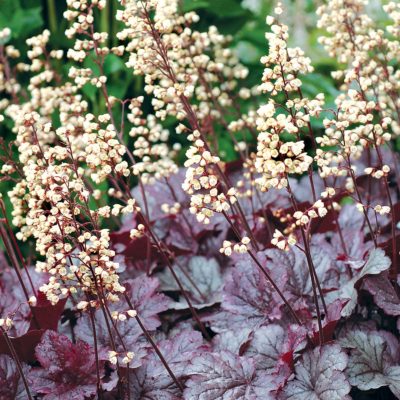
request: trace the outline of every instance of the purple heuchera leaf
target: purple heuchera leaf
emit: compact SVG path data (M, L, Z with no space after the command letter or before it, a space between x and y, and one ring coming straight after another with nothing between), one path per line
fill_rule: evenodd
M17 368L13 359L6 355L0 355L0 400L23 400L27 399L26 391L19 373ZM27 376L29 371L29 367L25 364L23 364L24 375Z
M269 373L277 372L280 366L292 362L294 353L304 349L306 342L306 330L300 327L293 325L286 329L276 324L272 324L267 326L261 327L255 331L249 346L245 351L245 355L253 357L256 363L256 368Z
M126 293L129 297L132 304L145 326L149 330L155 330L160 324L158 314L168 309L170 301L165 295L158 293L159 283L158 278L151 278L143 275L135 279L125 281L124 285L126 288ZM123 308L127 307L126 302L121 301L118 305Z
M345 338L341 340L342 347L351 348L349 363L347 371L350 383L362 390L366 390L377 389L387 385L396 397L400 399L400 387L399 344L396 338L388 332L377 332L379 331L364 332L360 330L349 332Z
M238 257L234 267L227 279L223 291L222 310L228 313L220 315L216 330L230 329L234 326L246 326L250 328L260 326L266 322L276 320L281 318L281 308L283 303L267 279L251 259L246 255L242 257ZM286 273L282 269L270 268L263 253L258 253L258 257L262 265L266 268L274 281L283 291L286 281ZM264 266L268 265L268 269Z
M202 254L213 255L219 254L220 243L225 238L229 225L223 216L216 214L211 220L210 224L206 225L198 222L195 215L191 214L188 209L189 208L190 198L182 189L182 184L185 179L186 168L180 168L178 172L169 176L167 180L163 179L144 185L149 219L154 222L153 229L162 241L175 251L177 250L184 254L191 253L197 255L204 242L207 242L206 251L202 251ZM172 207L175 203L179 203L182 207L178 214L166 214L162 209L162 205L167 204ZM142 209L147 209L144 205L143 197L141 188L138 186L132 191L133 196L138 202ZM213 240L216 236L218 240Z
M29 378L32 383L32 388L37 392L44 395L43 400L82 400L95 394L97 389L97 381L95 351L91 346L84 342L80 341L74 344L65 336L59 334L53 331L46 331L40 343L36 348L36 356L42 368L36 368L31 370Z
M380 273L386 270L390 267L391 263L390 258L386 256L384 251L378 248L371 251L367 260L359 275L360 278L367 275L375 275Z
M304 176L299 180L292 178L289 179L292 189L297 200L301 202L310 201L310 194L312 190L309 176ZM325 188L324 183L319 174L313 172L313 184L316 192L322 192Z
M15 270L7 267L2 273L0 280L0 315L5 316L12 313L13 325L8 335L17 337L21 336L27 332L29 328L31 319L31 311L29 306L28 306L26 297L20 284ZM28 271L32 281L33 285L36 289L48 281L48 279L46 274L39 273L35 271L34 267L29 267ZM34 294L26 272L25 270L21 270L21 275L29 296Z
M29 321L28 317L29 313L29 309L25 306L22 312L18 309L20 302L9 292L9 288L13 286L6 285L1 279L0 284L0 315L5 316L16 313L15 315L17 322L16 326L11 333L11 335L20 336L28 330L29 326Z
M186 253L190 252L194 254L198 253L202 239L207 240L207 247L212 247L207 249L207 254L211 255L218 254L220 243L226 235L229 226L223 215L215 215L210 224L206 225L199 223L194 215L189 212L188 208L190 200L189 196L182 190L182 184L185 178L186 169L180 168L178 172L172 175L166 180L157 180L153 183L144 185L146 197L147 208L150 220L154 222L153 228L159 238L167 245L172 248L178 249ZM179 203L182 207L178 214L166 214L162 209L162 204L167 204L172 207L175 203ZM142 192L139 186L132 191L133 196L138 202L142 209L145 209ZM218 235L218 241L215 243L210 239ZM125 225L129 221L123 221Z
M186 383L187 388L184 393L184 399L189 400L271 400L276 398L274 393L281 383L278 377L264 373L257 374L254 360L250 358L237 356L228 351L222 351L219 353L206 353L194 358L189 366L188 371L190 378Z
M364 218L361 212L357 212L356 205L350 204L352 205L348 204L343 206L340 212L339 217L339 223L342 229L342 230L353 231L358 231L362 230ZM351 245L350 243L345 243Z
M185 218L180 214L168 215L164 215L164 217L156 220L153 227L154 231L161 240L171 248L175 248L179 250L184 254L192 253L195 254L198 250L198 243L193 233L192 225L188 221L189 215L186 209L181 212L185 214Z
M356 286L365 276L372 275L377 275L386 270L390 268L391 262L390 258L385 255L385 252L381 249L377 248L372 250L369 254L368 258L361 270L345 285L339 290L340 298L344 299L348 299L348 302L341 312L342 316L349 316L353 311L357 303L358 296Z
M363 286L367 291L373 295L375 303L377 306L384 310L387 315L400 316L400 299L396 291L388 278L382 274L382 275L368 277L363 281Z
M181 399L181 395L180 391L177 387L154 351L150 351L143 363L141 367L135 369L130 372L130 387L132 397L136 400L176 400ZM157 342L158 347L175 376L179 379L185 376L187 372L187 368L191 360L203 350L204 350L202 337L200 333L192 330L185 330L168 339L164 339Z
M183 253L189 253L196 254L200 252L211 256L219 254L220 244L225 237L229 227L228 223L222 215L216 214L211 220L210 224L205 225L197 221L196 216L190 213L188 210L184 209L179 214L167 215L155 221L154 229L160 239L172 248L175 248Z
M347 300L336 299L331 303L327 305L327 315L324 316L322 322L324 341L328 341L332 340L334 335L335 331L337 325L341 319L341 313L347 301ZM306 321L305 325L308 330L312 332L313 336L311 338L316 345L319 341L319 330L318 321L314 319Z
M220 300L220 290L222 286L222 278L220 266L214 258L208 258L200 256L192 257L178 257L175 262L173 268L182 285L186 290L191 299L193 304L198 307L210 306ZM179 288L169 269L165 269L159 276L163 290L170 290L179 291ZM174 309L188 308L187 302L182 295L178 303L174 304Z
M248 328L244 328L233 331L224 331L217 335L213 339L213 349L215 352L222 351L229 351L232 353L239 355L243 355L244 350L248 345L251 339L252 330Z
M295 309L302 309L305 307L313 307L313 297L312 284L310 276L309 269L305 255L298 248L294 248L287 252L275 249L267 250L265 254L270 259L269 263L270 269L280 271L280 274L284 274L288 276L288 282L286 289L290 293L293 300ZM339 286L337 282L333 283L328 273L332 267L332 255L326 251L325 247L313 245L311 248L312 257L318 278L321 284L324 289L335 289Z
M126 288L126 293L129 297L134 308L137 312L147 330L152 331L156 329L160 326L160 320L157 314L168 309L169 299L164 295L157 292L159 283L157 278L151 278L143 275L139 277L131 280L123 282ZM135 319L130 318L124 321L118 321L116 324L119 334L117 336L111 326L112 334L116 347L116 351L123 355L127 351L131 351L136 354L131 364L133 368L141 365L141 359L146 356L148 344L144 338L142 330ZM95 312L95 322L98 345L103 350L107 351L112 349L112 345L109 330L101 310ZM78 320L75 332L77 337L93 345L93 334L89 315L85 314ZM129 308L126 301L122 300L118 303L110 305L111 311L126 312ZM100 357L105 357L107 353L103 352ZM120 342L122 337L124 345Z
M120 362L127 351L133 351L135 355L131 363L131 367L137 367L141 365L142 360L147 354L148 343L142 336L142 332L136 321L132 319L128 319L124 321L118 321L117 326L119 335L117 335L111 325L111 335L103 314L100 310L95 313L95 327L100 360L108 360L107 352L113 349L111 338L114 340L116 350L120 355ZM78 321L74 330L77 338L86 342L94 347L93 331L89 315L84 314ZM120 342L122 337L123 344Z
M371 249L371 242L365 242L365 236L363 232L359 230L351 229L342 230L342 235L346 247L347 255L344 254L344 251L340 236L337 232L334 233L331 240L332 246L336 251L336 255L342 256L344 262L352 268L358 268L363 265L363 258L366 253ZM336 263L340 263L339 259Z
M237 356L243 356L247 359L251 359L253 363L257 377L263 376L271 384L275 382L275 390L289 378L296 353L302 350L306 344L306 330L296 325L292 325L285 329L278 325L274 324L270 324L259 328L252 332L247 328L238 329L234 331L225 331L217 335L214 339L214 352L223 352L232 353Z
M261 192L262 191L257 191L255 196L247 196L239 197L239 201L242 209L251 225L254 221L253 215L262 209L271 208L286 208L290 205L289 198L287 191L277 190L279 189L271 188L267 191ZM232 185L236 185L240 181L239 190L242 194L249 190L254 190L250 180L243 180L243 169L239 169L233 173L229 174L229 178ZM297 181L293 180L293 185L295 186L294 191L297 191Z
M337 344L329 344L304 353L301 359L295 364L295 378L286 385L280 397L283 400L350 400L349 391L350 393L350 385L347 381L343 372L347 365L348 357Z
M37 292L39 287L48 282L49 275L41 272L37 272L34 266L31 266L27 268L32 284L30 282L27 273L25 269L21 270L21 276L29 296L34 295L32 287L33 286ZM2 273L1 281L7 286L14 297L22 302L26 301L25 295L16 273L14 269L7 269Z

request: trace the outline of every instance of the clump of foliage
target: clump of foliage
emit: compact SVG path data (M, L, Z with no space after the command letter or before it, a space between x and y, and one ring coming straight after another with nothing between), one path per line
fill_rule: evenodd
M113 15L119 28L112 39L95 22L109 11L105 0L67 0L65 36L71 41L66 51L50 48L50 31L28 38L26 55L12 44L12 32L8 27L0 30L0 118L11 134L1 141L1 178L10 188L0 200L0 234L5 250L0 259L0 383L0 399L153 399L224 400L383 399L400 398L399 189L399 159L394 145L400 133L400 5L392 2L383 7L389 22L381 27L367 15L363 0L329 0L317 10L320 41L336 68L331 74L336 83L325 92L310 93L305 82L315 77L312 61L300 47L291 47L281 3L268 18L262 79L256 86L249 85L252 70L243 65L231 45L232 38L210 25L206 30L198 14L174 0L121 0ZM113 79L115 68L143 83L143 94L133 97L131 88L117 88Z

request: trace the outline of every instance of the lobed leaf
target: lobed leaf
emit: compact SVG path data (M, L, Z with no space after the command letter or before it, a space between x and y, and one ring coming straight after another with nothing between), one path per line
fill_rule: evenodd
M329 344L304 353L301 359L295 364L295 378L286 385L280 398L287 400L350 400L349 391L350 393L350 386L343 372L347 365L348 358L339 345L333 344Z
M365 391L382 387L388 386L395 396L399 398L400 392L400 377L399 356L398 350L399 346L397 339L386 333L377 331L365 332L360 330L356 330L349 333L341 342L343 346L351 349L348 370L348 374L350 383L360 389Z
M29 377L32 383L32 388L37 392L43 395L43 400L83 400L87 397L94 395L97 390L97 379L95 349L86 343L79 340L75 345L65 336L49 330L45 332L40 343L36 348L36 356L42 368L35 368L31 370Z
M25 400L27 397L27 393L18 370L14 361L12 358L6 355L0 355L0 400ZM30 368L27 364L22 364L25 377L29 372Z
M150 351L140 367L130 371L130 390L135 400L178 400L180 398L180 392L158 357L155 351ZM184 330L168 339L159 340L156 344L175 376L179 379L183 378L187 373L187 369L192 359L199 354L203 346L203 341L200 333L192 330Z
M191 362L188 368L188 373L191 377L186 383L187 388L184 393L185 400L228 400L232 399L243 400L271 400L276 398L274 393L277 389L279 385L279 381L277 377L263 373L257 374L254 360L250 358L237 356L228 351L222 351L219 353L207 353L194 358Z

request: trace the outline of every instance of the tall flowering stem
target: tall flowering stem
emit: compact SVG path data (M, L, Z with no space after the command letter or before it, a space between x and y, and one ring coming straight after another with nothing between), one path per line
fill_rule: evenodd
M375 148L378 160L377 168L368 167L364 172L376 179L382 179L391 214L392 258L391 278L397 277L398 267L398 255L395 220L395 211L388 179L390 167L384 164L380 148L390 144L391 137L399 135L399 108L400 104L398 78L400 70L389 62L396 58L399 47L398 34L395 25L389 24L385 30L377 29L374 22L365 12L365 2L358 0L347 2L337 0L320 7L317 12L320 18L318 24L327 31L327 35L320 38L321 42L332 57L348 65L332 74L337 79L343 79L342 91L347 91L347 97L340 96L337 101L339 108L342 104L340 116L344 122L343 127L336 127L342 130L342 149L335 157L335 162L341 162L343 150L346 154L347 164L360 204L362 204L350 159L359 157L363 148ZM397 4L391 2L383 7L390 19L396 24L399 9ZM331 144L335 142L333 123L327 122L328 130L322 144ZM373 238L374 233L365 208L361 207ZM344 131L348 126L347 121L360 124L358 127ZM327 160L333 155L328 151L323 157ZM328 167L326 173L333 173ZM383 205L377 205L381 211ZM393 133L389 133L389 128Z
M319 328L320 342L323 343L322 321L317 292L321 299L325 314L327 310L321 286L317 276L310 252L309 239L305 229L311 219L317 217L322 218L326 213L326 208L320 199L317 203L312 173L313 158L305 152L305 144L301 138L308 133L303 133L303 128L309 128L310 117L314 116L318 117L322 109L324 102L324 94L319 94L315 99L311 100L302 96L300 90L302 84L299 75L309 73L313 71L310 61L299 48L291 48L287 46L288 34L288 27L280 23L275 17L269 16L266 23L271 25L271 32L266 35L269 42L269 54L261 59L265 67L263 75L263 83L259 86L262 92L270 94L271 98L267 104L261 106L258 110L257 128L260 132L258 136L255 166L260 175L256 181L262 191L266 191L272 188L288 190L295 212L293 216L297 220L296 224L300 229L312 284L314 301L317 313ZM289 175L308 173L314 202L314 209L308 215L299 211L297 204L289 183ZM285 103L281 105L276 97L280 93L284 93ZM288 141L283 141L282 137L284 133L292 136L296 140ZM277 16L281 15L282 9L279 4L275 10Z

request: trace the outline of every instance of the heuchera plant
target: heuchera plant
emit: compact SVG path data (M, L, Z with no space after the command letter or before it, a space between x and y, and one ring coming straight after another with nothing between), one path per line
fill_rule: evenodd
M318 11L321 44L339 68L331 74L338 84L335 105L326 105L324 93L307 94L301 81L313 72L312 62L300 48L292 48L280 3L267 19L266 54L261 60L265 70L257 87L246 87L247 68L241 65L227 38L214 27L199 31L199 17L194 11L183 13L179 0L121 0L114 16L121 24L116 47L109 46L108 33L95 30L95 21L105 10L106 0L68 0L66 37L72 41L68 52L49 48L49 31L28 39L26 56L12 45L10 29L0 31L0 121L13 131L13 141L2 140L1 179L14 182L7 195L11 209L0 197L0 233L5 250L0 259L0 400L76 400L95 399L170 400L303 400L400 399L400 247L399 158L394 145L400 134L400 5L392 1L383 7L389 22L381 27L366 14L364 0L328 0ZM143 96L119 98L110 94L110 65L117 60L131 73L143 77ZM218 142L220 134L229 137L237 159L227 163ZM87 100L97 95L101 106L94 111ZM68 59L68 72L59 64Z

